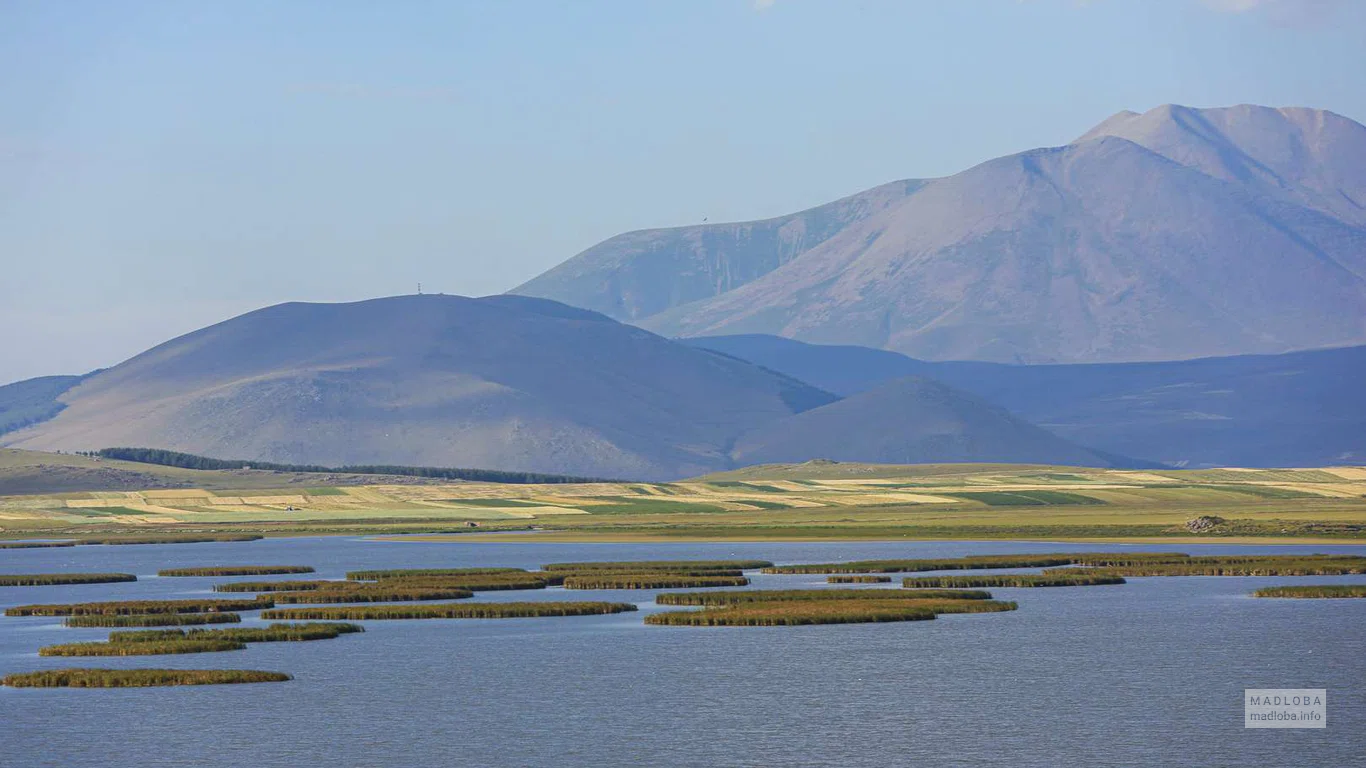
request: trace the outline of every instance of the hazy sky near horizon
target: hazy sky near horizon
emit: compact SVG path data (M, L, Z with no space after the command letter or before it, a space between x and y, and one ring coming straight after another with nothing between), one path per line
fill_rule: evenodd
M0 382L107 366L179 334L257 307L290 300L341 301L424 290L476 295L505 291L609 236L632 229L778 216L899 178L947 175L1002 154L1066 143L1116 111L1173 102L1202 107L1245 103L1326 108L1365 123L1366 3L1349 0L742 0L523 2L29 2L0 4Z

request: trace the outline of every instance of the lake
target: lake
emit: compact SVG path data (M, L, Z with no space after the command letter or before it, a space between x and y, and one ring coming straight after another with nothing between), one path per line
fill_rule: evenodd
M366 622L367 633L316 642L254 644L242 651L157 657L70 659L37 657L40 645L106 638L107 629L72 629L49 617L0 617L0 673L75 666L263 669L291 673L294 681L274 684L106 690L0 688L0 766L622 766L1185 765L1366 766L1366 600L1269 600L1248 597L1258 586L1366 582L1366 576L1340 577L1138 577L1121 586L991 590L996 597L1020 602L1015 613L940 616L936 621L799 627L655 627L642 624L643 612L654 610L654 591L528 591L479 593L475 600L617 600L637 603L642 612L590 617ZM205 597L221 578L156 578L158 568L239 564L312 564L321 578L340 578L348 570L394 567L538 566L563 561L758 558L781 563L1059 551L1180 551L1192 554L1366 552L1354 546L1137 546L1003 542L679 543L597 544L384 541L337 537L271 539L254 542L0 550L0 573L102 571L135 572L139 582L84 586L0 588L2 604ZM1243 728L1244 688L1327 688L1328 728L1321 730ZM824 575L756 575L755 588L823 587Z

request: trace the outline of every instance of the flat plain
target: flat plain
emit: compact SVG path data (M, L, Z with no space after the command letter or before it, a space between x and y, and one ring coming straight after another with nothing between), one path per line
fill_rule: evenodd
M1119 470L1031 465L876 465L817 461L790 465L767 465L670 483L503 484L476 482L355 482L365 477L258 472L205 472L112 461L99 469L134 471L174 487L0 495L0 539L53 538L130 534L255 533L270 535L337 534L410 534L467 540L520 540L533 531L538 538L565 541L685 540L950 539L1170 540L1366 542L1366 468L1155 470ZM73 467L89 460L63 455Z

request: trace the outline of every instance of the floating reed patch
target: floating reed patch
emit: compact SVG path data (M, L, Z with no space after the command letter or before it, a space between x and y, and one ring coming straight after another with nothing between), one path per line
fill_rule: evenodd
M167 569L160 570L157 575L163 577L217 577L263 575L300 574L312 573L316 570L310 566L272 566L248 565L246 566L220 566Z
M473 592L463 587L398 583L380 583L374 586L358 586L348 589L322 589L307 591L271 593L271 598L278 604L376 603L472 598Z
M227 640L245 643L309 641L335 638L343 634L363 632L364 628L359 624L326 622L322 623L277 623L264 627L254 627L219 629L182 629L119 631L110 634L108 641L112 643L139 643L196 640Z
M252 670L210 670L142 669L121 670L107 669L63 669L5 675L0 684L13 687L45 687L110 688L279 682L291 680L291 676L283 673Z
M131 643L85 642L47 646L39 649L39 656L133 656L220 652L245 649L246 645L240 641L221 639L189 640L188 639L141 642Z
M401 606L355 606L349 607L277 609L263 612L263 618L273 620L366 620L464 618L492 619L498 618L547 617L611 614L638 610L635 605L627 603L595 602L566 602L512 602L436 604Z
M446 575L442 577L387 578L378 581L361 581L325 582L325 586L296 592L277 592L272 596L276 603L397 603L410 600L458 600L471 597L471 593L505 589L545 589L549 582L525 571L505 571L505 573Z
M132 574L116 573L67 573L63 574L10 574L0 575L0 586L33 586L90 584L128 582L133 582L137 580L136 576Z
M827 583L836 584L859 583L890 583L892 577L884 575L832 575L827 577Z
M655 589L747 586L750 582L745 576L691 576L668 573L646 573L638 574L605 572L597 575L580 575L566 577L563 582L564 589L598 590L609 589Z
M709 560L707 561L628 561L606 562L553 563L543 566L543 571L573 571L581 573L592 573L603 572L642 573L656 571L676 572L685 571L691 572L725 570L746 570L773 567L773 562L758 560Z
M273 607L272 599L260 597L247 599L202 599L151 601L120 601L65 604L41 604L17 606L6 609L5 616L57 616L167 614L229 612L253 610Z
M1081 553L1072 555L1072 563L1076 565L1102 567L1140 565L1158 563L1171 563L1186 562L1190 560L1191 556L1183 553Z
M804 589L800 590L734 590L730 591L663 593L656 596L656 603L663 605L694 606L717 606L783 602L804 602L916 600L986 600L992 598L990 592L978 590L947 590L857 589Z
M1063 554L1042 555L995 555L939 559L871 560L842 563L804 564L769 567L764 569L764 573L789 574L888 573L945 570L1044 567L1066 565L1073 563L1072 555Z
M1135 577L1166 576L1288 576L1366 574L1366 557L1339 555L1282 556L1215 556L1191 557L1175 562L1153 562L1098 568L1046 570L1045 574L1077 573L1110 574Z
M756 603L741 607L710 608L699 611L673 611L653 614L645 616L645 623L655 625L684 626L776 626L933 620L936 615L932 609L904 601L867 602L854 607L842 601L821 602L812 601L789 603Z
M707 607L700 611L676 611L647 615L644 622L657 625L716 626L763 626L866 623L929 620L946 613L985 613L1017 610L1017 603L982 599L924 599L918 600L896 599L885 600L849 599L822 600L757 601Z
M380 581L392 579L426 579L452 577L477 576L500 574L524 574L528 572L523 569L515 568L491 568L460 568L368 570L348 572L346 578L353 581Z
M1001 587L1058 587L1125 584L1124 577L1111 574L1094 574L1074 569L1069 569L1049 574L985 574L958 576L911 577L903 579L903 587L915 589L922 588L978 588Z
M639 575L627 572L609 570L605 571L569 571L542 571L532 572L532 575L545 581L550 586L563 586L566 579L577 577L604 578L612 578L629 575ZM654 576L665 575L675 577L741 577L744 572L740 569L703 569L699 570L662 570L641 572L645 575Z
M1309 586L1295 586L1273 587L1258 589L1253 593L1253 597L1266 598L1322 598L1326 599L1349 598L1366 598L1366 585L1313 585Z
M215 534L207 535L162 536L84 538L78 539L76 543L83 545L121 545L203 543L222 542L243 542L261 540L264 536L251 534Z
M330 588L339 585L348 586L349 582L322 580L311 581L300 580L296 581L254 581L230 582L214 585L213 590L217 592L232 593L259 593L289 591L299 591Z
M765 568L764 573L787 574L829 574L919 572L931 571L1021 568L1043 568L1070 565L1121 565L1179 561L1190 557L1181 553L1052 553L1048 554L1013 554L972 556L955 558L872 560L843 563L801 564Z
M73 541L32 541L18 540L16 541L10 541L0 542L0 549L17 549L40 548L65 547L75 547L77 542Z
M176 626L235 623L241 622L240 614L229 612L212 613L124 615L76 615L64 619L63 624L68 627L143 627Z

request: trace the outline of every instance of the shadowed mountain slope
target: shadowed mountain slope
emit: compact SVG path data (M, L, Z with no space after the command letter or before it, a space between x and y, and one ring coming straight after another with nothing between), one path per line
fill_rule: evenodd
M1361 393L1366 376L1366 346L1258 356L1242 356L1153 363L1024 366L976 362L927 362L884 350L850 346L812 345L780 337L755 335L689 339L688 343L709 348L799 378L839 395L855 395L907 376L927 376L983 398L1063 437L1101 451L1146 458L1180 466L1321 466L1366 462L1366 399Z
M812 458L814 448L821 457L839 461L908 464L944 462L968 462L1037 463L1082 466L1132 465L1136 462L1099 455L1011 415L1008 411L967 393L926 378L910 377L892 381L825 406L769 423L742 436L732 452L738 464L796 463Z

